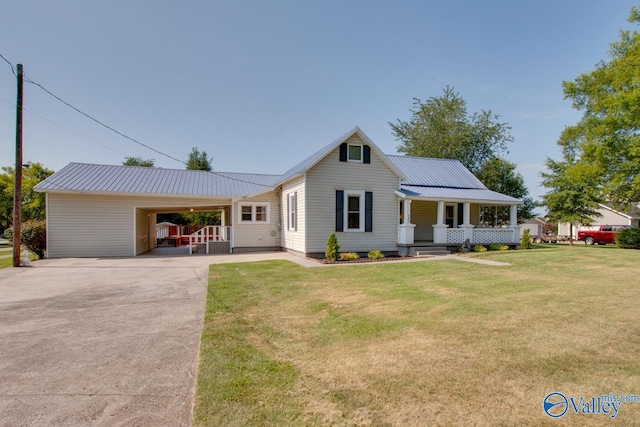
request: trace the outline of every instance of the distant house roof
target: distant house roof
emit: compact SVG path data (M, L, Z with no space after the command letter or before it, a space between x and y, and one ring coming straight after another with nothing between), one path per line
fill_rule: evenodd
M283 183L294 177L304 174L339 146L350 138L355 135L359 136L365 144L369 145L371 148L390 169L400 177L403 177L402 173L389 159L367 136L358 126L351 130L310 156L294 166L283 174L278 184Z
M36 190L46 192L80 192L95 193L164 195L200 197L241 197L260 193L273 189L275 182L282 176L278 175L272 175L168 169L149 167L103 165L79 163L71 163L37 185Z
M607 209L625 217L629 219L640 219L640 204L632 204L628 207L617 206L611 203L607 203L603 204L599 204L602 208Z

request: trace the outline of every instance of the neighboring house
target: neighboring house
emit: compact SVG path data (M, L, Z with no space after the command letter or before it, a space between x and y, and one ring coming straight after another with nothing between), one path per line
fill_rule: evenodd
M573 231L573 239L577 238L578 231L596 229L602 225L628 225L634 227L640 227L640 204L633 204L630 208L625 210L618 208L616 209L613 205L599 204L598 212L603 216L596 218L591 226L586 226L579 224L574 224ZM558 235L565 236L569 236L569 222L558 224Z
M155 247L156 214L197 210L221 210L222 225L211 232L227 251L283 250L308 256L322 256L330 233L336 233L342 251L366 252L375 249L390 253L408 254L411 247L430 245L456 247L468 240L473 244L507 243L517 244L520 234L517 224L517 207L521 200L490 191L458 161L386 155L357 127L281 175L265 175L71 163L36 186L36 190L47 194L48 257L132 256L143 253ZM496 228L486 226L481 212L492 206L510 206L510 226Z
M544 234L544 226L546 225L546 221L541 218L532 218L526 220L520 224L520 234L522 235L528 229L531 236L536 236Z

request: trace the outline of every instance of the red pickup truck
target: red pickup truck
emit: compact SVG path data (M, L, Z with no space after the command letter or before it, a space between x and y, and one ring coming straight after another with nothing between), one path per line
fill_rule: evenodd
M596 230L584 230L578 231L577 238L579 240L583 240L587 245L600 244L615 243L615 237L618 232L631 226L625 225L602 225Z

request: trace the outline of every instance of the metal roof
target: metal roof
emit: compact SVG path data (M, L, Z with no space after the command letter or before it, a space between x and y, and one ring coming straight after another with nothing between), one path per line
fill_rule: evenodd
M409 198L418 198L451 201L469 201L484 202L498 204L506 204L521 203L521 200L499 193L486 189L472 189L441 187L433 187L415 186L401 185L399 193Z
M396 155L387 155L388 159L402 171L405 177L402 181L402 185L407 185L435 187L478 189L487 189L463 164L456 160L415 157Z
M271 175L168 169L149 167L101 165L80 163L71 163L37 185L35 190L45 192L69 192L114 193L121 194L128 193L158 195L189 196L202 197L241 197L257 194L274 189L274 183L280 179L282 175Z
M402 171L399 170L394 163L390 162L388 156L383 153L367 136L357 125L356 127L341 136L309 157L294 166L282 175L281 179L278 182L278 184L282 183L298 175L304 174L340 145L345 142L352 136L356 134L368 145L376 152L382 161L386 163L389 168L400 177L403 176Z

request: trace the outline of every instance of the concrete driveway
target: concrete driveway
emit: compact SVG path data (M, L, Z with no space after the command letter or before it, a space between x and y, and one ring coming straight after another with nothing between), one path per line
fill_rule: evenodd
M205 301L208 266L214 257L195 256L191 257L159 258L143 257L123 259L67 259L38 261L33 268L9 268L0 270L0 426L40 425L122 425L171 426L190 425L194 393L198 351Z

